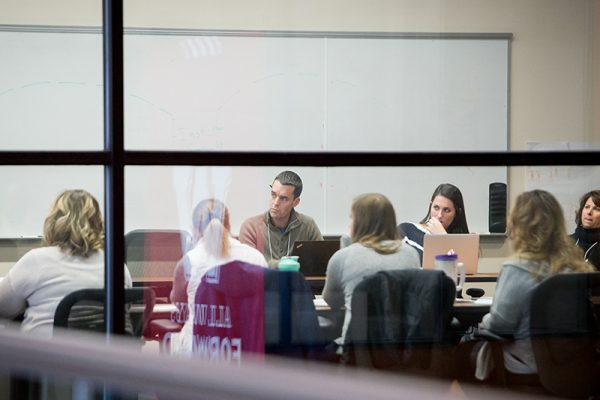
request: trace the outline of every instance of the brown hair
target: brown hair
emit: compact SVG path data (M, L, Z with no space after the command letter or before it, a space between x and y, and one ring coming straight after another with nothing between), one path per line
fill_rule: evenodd
M97 201L90 193L84 190L68 190L59 194L55 200L44 222L44 239L46 244L59 247L64 252L70 255L87 257L94 252L103 248L103 224L101 212Z
M204 199L195 208L193 214L193 220L194 232L196 241L202 238L205 247L209 254L216 257L222 257L224 258L229 256L229 241L230 229L229 214L228 210L222 202L216 199Z
M547 263L549 267L549 274L553 275L562 271L585 272L593 271L592 266L584 261L580 250L566 233L564 217L561 206L553 195L543 190L531 190L518 196L508 219L508 234L512 240L514 252L518 257L528 260Z
M383 254L388 254L397 252L401 245L400 238L396 224L396 218L394 209L388 198L381 194L373 193L358 196L354 200L351 209L353 218L352 233L352 240L373 249L377 252ZM395 241L390 244L386 244L380 243L385 240Z
M419 223L424 224L431 218L431 204L438 195L447 198L452 202L456 212L453 220L446 229L447 233L469 233L469 229L467 224L465 208L462 194L459 188L452 184L448 183L442 183L433 191L426 216Z
M582 215L583 210L588 199L591 198L595 206L600 207L600 190L593 190L581 196L579 207L575 219L576 225L579 226L581 225Z
M301 194L303 189L303 183L300 177L295 172L286 170L281 172L275 177L274 181L278 181L282 185L288 185L294 188L293 194L294 198L298 198Z

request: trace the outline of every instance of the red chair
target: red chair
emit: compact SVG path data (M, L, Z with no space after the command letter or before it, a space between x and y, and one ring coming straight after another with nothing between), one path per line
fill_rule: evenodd
M167 302L172 285L173 272L177 263L192 246L192 237L187 231L181 230L132 230L125 235L125 262L131 274L135 286L152 287L156 294L157 302Z

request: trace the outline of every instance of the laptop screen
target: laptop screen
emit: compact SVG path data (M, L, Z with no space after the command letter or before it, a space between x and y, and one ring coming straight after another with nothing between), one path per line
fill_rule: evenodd
M320 241L295 241L291 254L291 256L299 256L300 270L305 276L325 276L328 262L331 257L336 251L340 249L340 242L337 240L324 240Z
M435 256L441 254L446 254L452 252L458 255L458 261L465 265L465 273L471 275L476 274L479 256L479 234L444 234L438 235L428 234L424 236L423 257L423 269L433 269L435 262Z

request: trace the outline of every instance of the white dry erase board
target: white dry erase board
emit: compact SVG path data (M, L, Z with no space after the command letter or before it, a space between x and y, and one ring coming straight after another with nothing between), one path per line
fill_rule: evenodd
M253 32L128 29L125 36L125 146L133 150L352 151L502 151L507 149L510 34L399 34L300 32ZM7 150L97 150L103 147L102 96L102 41L98 28L0 26L0 148ZM487 233L488 185L492 182L506 182L506 167L485 168L296 168L306 183L299 210L313 216L324 233L346 233L349 205L355 195L373 191L385 193L394 203L399 221L415 221L423 217L432 190L441 182L455 183L464 193L470 230ZM224 198L231 210L234 233L244 218L267 208L268 186L280 168L202 168L128 167L126 171L126 229L188 227L191 204L207 195ZM41 234L41 222L53 197L62 189L81 186L102 198L102 168L1 167L0 180L12 182L0 205L0 237Z
M576 228L575 217L579 210L580 198L587 192L600 188L600 166L527 166L525 177L525 190L543 189L552 193L562 206L567 232L573 232ZM527 151L567 151L600 150L600 145L580 142L527 142Z

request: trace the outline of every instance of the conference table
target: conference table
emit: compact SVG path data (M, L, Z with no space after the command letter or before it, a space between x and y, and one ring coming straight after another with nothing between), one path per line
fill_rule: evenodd
M475 300L469 299L456 299L452 309L454 320L452 325L455 330L459 332L468 330L469 327L476 326L481 320L485 314L489 311L492 299L489 296ZM316 296L314 300L315 308L319 317L319 323L324 337L333 340L340 335L343 324L345 309L333 309L325 302L321 296ZM170 320L176 319L178 312L177 307L171 303L156 303L154 309L151 319Z
M142 287L140 286L152 287L155 291L158 299L153 318L158 319L170 318L170 304L163 304L169 302L168 298L172 285L172 277L134 277L133 287ZM488 312L491 302L490 298L484 298L479 301L474 301L467 299L457 299L453 308L454 315L461 323L461 325L471 325L479 322L484 315ZM333 316L339 319L335 312L320 298L325 280L325 276L307 276L306 279L310 284L315 296L315 307L319 315L328 318ZM466 282L496 282L498 275L496 272L489 274L466 275Z
M455 319L453 323L453 328L459 331L466 331L469 327L476 326L482 319L485 314L489 312L492 300L492 297L483 297L479 299L470 299L456 298L452 310L452 314ZM333 309L318 295L314 301L316 311L318 315L330 321L332 326L327 328L334 331L338 329L341 333L341 327L343 323L344 313L344 309Z
M453 315L459 323L455 328L461 330L467 330L470 326L475 326L482 320L483 316L489 312L492 301L492 297L483 297L478 299L456 299L453 306Z
M321 327L325 336L334 339L340 334L344 316L344 309L332 310L323 300L320 296L325 282L325 276L307 276L306 279L310 285L315 296L315 308L319 317ZM487 297L479 300L463 299L456 299L453 308L453 327L459 331L465 331L470 327L477 325L490 308L491 298ZM177 311L176 307L169 303L169 295L172 285L172 276L167 277L134 277L133 285L137 287L142 286L151 287L156 291L157 301L151 319L170 319ZM495 282L498 276L497 272L485 274L466 275L466 282Z
M468 283L491 283L496 282L498 277L498 273L478 273L476 274L466 275L464 280ZM325 276L306 276L305 278L308 282L312 288L313 294L318 295L322 293L325 282Z

